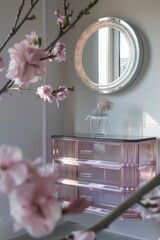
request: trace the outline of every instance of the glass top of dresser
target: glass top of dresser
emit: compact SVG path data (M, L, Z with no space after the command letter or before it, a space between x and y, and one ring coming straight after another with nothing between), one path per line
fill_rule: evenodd
M83 134L71 134L69 135L51 135L52 139L56 138L65 139L73 139L82 140L86 140L95 141L93 140L100 141L107 141L124 142L136 142L145 141L156 140L156 137L146 136L137 136L121 135L113 135L101 136L103 135L91 137L91 135Z

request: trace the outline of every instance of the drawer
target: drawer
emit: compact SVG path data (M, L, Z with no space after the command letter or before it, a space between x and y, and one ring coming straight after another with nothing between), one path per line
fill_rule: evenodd
M64 203L64 206L65 205L74 199L78 197L79 198L83 198L87 199L89 203L89 207L85 210L94 213L101 215L106 215L111 212L114 208L128 198L133 192L134 191L118 191L115 189L109 189L107 185L105 189L100 189L93 187L86 187L86 185L84 182L84 187L82 182L76 184L78 185L69 185L69 181L67 184L61 184L61 183L57 185L56 196L59 202ZM129 209L123 214L123 218L134 218L136 219L140 217L138 213L136 213L135 208L135 206L131 206L133 207Z
M93 183L97 183L109 185L121 188L128 189L132 190L137 188L140 182L151 179L155 175L156 169L156 165L154 164L150 164L142 166L138 166L133 164L131 165L115 164L108 163L101 161L92 161L94 160L86 161L79 161L65 160L61 159L56 161L55 162L56 175L58 172L59 178L71 179L69 180L83 181Z
M129 197L131 193L134 193L141 182L152 179L156 173L157 141L155 137L142 137L118 136L96 137L93 138L89 136L82 135L78 136L53 136L52 140L53 156L52 161L57 177L57 188L55 194L56 198L61 202L69 203L73 199L79 197L88 199L90 205L87 211L101 215L109 213L112 209ZM139 218L133 206L123 214L123 217L128 218L135 219Z
M52 141L53 151L53 159L62 158L76 158L77 156L77 142L71 139L67 140L59 139L55 140Z
M120 162L121 154L121 143L113 143L115 144L108 142L109 143L99 142L89 142L79 141L78 144L78 159L82 159L86 160L87 159L98 160L107 161Z
M111 206L115 206L119 204L127 198L134 191L125 191L121 189L112 187L108 185L105 185L93 183L89 183L80 181L76 181L65 179L59 179L57 183L57 196L60 201L66 197L67 195L67 199L82 198L84 198L88 200L93 204L98 205Z
M94 160L105 161L114 163L118 164L140 164L138 165L145 164L151 162L156 162L156 149L155 145L156 141L154 140L138 142L116 142L108 141L110 142L100 141L94 141L66 139L52 139L53 147L53 159L64 158L69 158L83 160Z

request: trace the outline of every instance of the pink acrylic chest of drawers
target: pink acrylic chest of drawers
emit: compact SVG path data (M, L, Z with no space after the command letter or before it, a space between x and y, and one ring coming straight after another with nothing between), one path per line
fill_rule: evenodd
M145 137L141 138L135 137L108 136L108 138L90 138L92 137L82 136L52 136L53 162L55 171L58 175L57 186L55 195L62 204L66 204L78 197L85 198L89 201L90 205L86 211L102 215L109 213L113 208L122 202L131 194L135 192L141 182L151 179L156 173L156 145L157 141L155 137ZM122 218L129 219L135 219L139 218L139 214L135 210L134 206L121 216Z

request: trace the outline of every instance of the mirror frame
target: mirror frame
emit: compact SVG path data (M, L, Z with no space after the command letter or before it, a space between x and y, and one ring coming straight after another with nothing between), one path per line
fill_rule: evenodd
M78 41L76 45L74 56L75 69L82 82L91 89L101 94L109 94L111 93L120 91L124 89L130 85L137 77L141 69L143 61L143 47L142 42L139 36L135 30L129 24L122 20L114 17L105 17L107 18L102 18L97 22L96 22L91 25L83 32ZM82 61L82 57L85 44L89 38L93 33L99 29L105 27L110 27L115 29L121 32L125 37L127 41L129 48L130 55L129 58L129 62L127 67L125 70L115 81L108 84L102 85L95 83L89 78L84 70Z

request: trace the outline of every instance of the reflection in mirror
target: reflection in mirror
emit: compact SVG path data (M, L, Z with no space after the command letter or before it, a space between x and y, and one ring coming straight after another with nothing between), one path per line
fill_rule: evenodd
M101 18L97 23L93 24L87 28L81 36L77 44L75 51L75 67L78 74L81 78L84 83L91 88L101 93L109 93L118 91L124 88L130 84L137 76L140 70L142 63L142 58L143 54L141 43L139 38L133 29L126 23L122 20L115 18Z
M91 80L92 79L96 83L101 85L105 85L116 80L125 70L127 68L129 60L129 47L126 39L124 35L117 30L109 27L110 28L102 28L93 33L89 38L86 43L84 47L82 59L83 66L85 71Z

